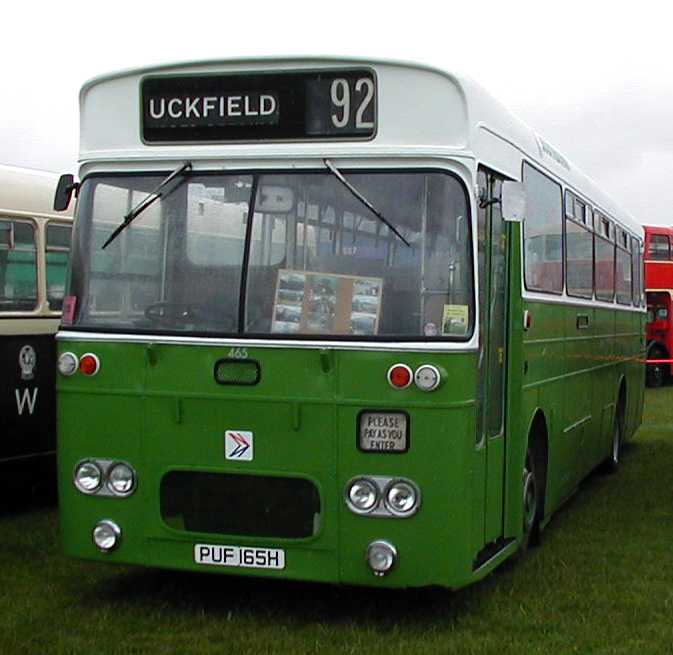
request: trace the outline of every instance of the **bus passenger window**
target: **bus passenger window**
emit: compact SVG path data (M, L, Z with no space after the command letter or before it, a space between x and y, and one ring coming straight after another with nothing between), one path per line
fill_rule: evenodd
M37 257L34 226L30 223L25 221L13 221L1 220L0 225L0 286L0 311L33 311L37 305Z
M524 260L526 289L561 294L563 289L562 262L562 199L561 186L528 164L524 163L523 176L527 200L527 218L523 225L524 233Z
M616 270L617 292L617 302L621 304L628 305L632 303L632 270L630 253L620 247L616 247Z

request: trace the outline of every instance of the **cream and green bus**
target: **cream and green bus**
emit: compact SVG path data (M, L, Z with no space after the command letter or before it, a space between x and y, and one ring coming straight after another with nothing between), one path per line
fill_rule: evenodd
M51 206L59 177L52 173L0 165L0 372L0 483L35 485L47 476L54 480L56 443L55 422L55 379L56 349L54 336L59 324L64 293L72 224L71 214L56 213Z

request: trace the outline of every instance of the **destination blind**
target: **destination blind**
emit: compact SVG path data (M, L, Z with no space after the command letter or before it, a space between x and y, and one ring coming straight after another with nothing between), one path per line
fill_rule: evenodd
M142 121L142 138L149 143L211 142L351 138L371 138L376 132L376 88L373 73L367 70L330 70L317 72L239 75L167 76L147 77L141 83Z

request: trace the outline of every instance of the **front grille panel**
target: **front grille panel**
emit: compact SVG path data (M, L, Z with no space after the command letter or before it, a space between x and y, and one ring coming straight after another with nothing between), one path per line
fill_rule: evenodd
M256 360L248 359L237 359L227 358L216 361L214 372L215 381L219 384L226 385L232 385L253 386L259 383L261 376L261 369L259 364Z
M192 532L261 537L306 538L318 533L320 521L320 498L315 485L308 480L301 478L197 472L191 471L172 471L164 476L161 483L160 496L162 518L171 527Z

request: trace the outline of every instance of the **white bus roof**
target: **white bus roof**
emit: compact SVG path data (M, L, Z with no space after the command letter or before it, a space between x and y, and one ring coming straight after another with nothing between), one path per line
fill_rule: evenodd
M72 219L72 209L65 212L54 212L53 207L54 194L58 183L59 175L55 173L26 168L4 165L0 164L0 217L9 215L68 219Z
M521 179L521 161L523 157L550 173L625 227L642 238L643 227L564 156L468 77L413 63L349 58L292 58L229 60L181 63L123 71L95 78L84 85L80 93L81 125L80 162L119 162L200 160L293 158L415 156L464 157L490 166L515 179ZM355 67L372 69L376 76L378 96L378 131L370 141L302 141L296 142L167 144L155 145L144 143L141 137L140 81L148 75L200 75L257 72L281 72Z

